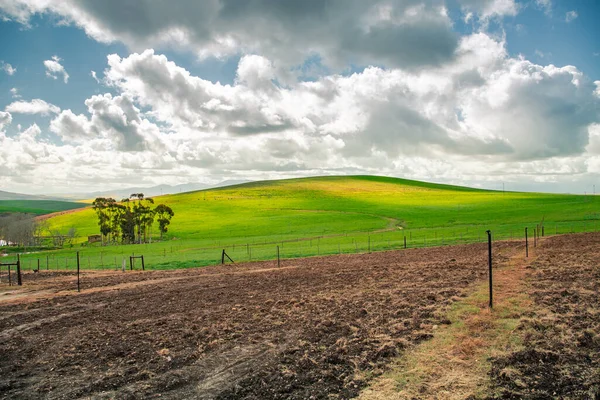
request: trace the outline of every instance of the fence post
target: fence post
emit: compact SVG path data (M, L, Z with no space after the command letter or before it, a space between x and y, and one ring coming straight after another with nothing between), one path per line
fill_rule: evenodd
M21 265L20 254L17 254L17 282L18 286L22 286L21 267Z
M529 228L525 227L525 238L526 244L525 242L526 246L526 257L528 257L528 229Z
M79 251L77 251L77 291L80 292L80 258Z
M40 269L40 260L38 257L37 262L37 270L39 273Z
M129 257L130 261L130 271L134 270L133 269L133 256L131 256Z
M404 249L408 248L407 247L407 243L406 236L404 236Z
M47 263L46 262L47 265L47 270L49 270L49 256L47 255L46 257L47 261L46 259Z
M222 250L221 264L223 265L224 263L225 253L225 249Z
M277 246L277 266L280 267L280 255L279 246Z
M145 269L144 257L143 254L141 257L142 267L143 272Z
M489 272L489 307L492 308L493 306L493 292L492 288L493 288L492 266L492 235L490 230L487 230L488 240L488 250Z

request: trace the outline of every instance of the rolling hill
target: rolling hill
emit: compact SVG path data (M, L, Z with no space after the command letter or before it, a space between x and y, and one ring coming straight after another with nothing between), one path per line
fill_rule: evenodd
M41 215L64 211L85 207L86 204L65 201L49 200L0 200L0 214L7 213L26 213L30 214Z
M56 196L32 195L19 193L9 192L0 190L0 200L54 200L61 201L66 199Z
M486 229L491 229L496 239L522 237L526 225L531 231L544 220L545 234L596 229L600 202L597 197L587 196L492 191L375 176L334 176L247 183L221 188L157 197L154 201L170 205L175 213L166 241L145 245L93 247L85 250L92 257L108 257L116 265L122 256L133 252L146 254L150 264L158 268L209 264L220 260L220 249L225 248L238 260L274 258L278 243L284 257L375 250L403 247L405 235L409 247L484 240ZM82 242L89 235L98 233L95 214L91 208L49 218L52 228L66 231L72 226L76 227Z

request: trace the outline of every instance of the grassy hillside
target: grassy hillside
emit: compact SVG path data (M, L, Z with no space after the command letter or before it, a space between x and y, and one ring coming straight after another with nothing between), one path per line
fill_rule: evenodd
M45 200L0 200L0 214L5 213L10 213L14 212L19 213L27 213L41 215L63 211L85 207L87 205L80 203L63 201Z
M486 230L491 229L496 239L522 236L526 225L531 230L544 219L546 234L596 229L596 221L599 217L600 201L597 197L587 196L490 191L391 178L367 176L325 177L258 182L216 189L158 197L155 202L168 204L176 212L166 241L149 245L93 247L76 247L49 254L56 257L54 264L63 269L66 263L73 267L73 250L80 250L91 266L120 264L123 258L133 253L146 255L146 263L156 268L175 267L212 264L220 259L220 250L225 247L235 260L262 259L274 258L278 244L283 257L289 257L386 249L402 247L405 235L409 247L438 245L469 241L484 240ZM90 208L54 217L48 220L52 227L66 231L72 226L76 226L82 242L89 235L98 233L95 214Z

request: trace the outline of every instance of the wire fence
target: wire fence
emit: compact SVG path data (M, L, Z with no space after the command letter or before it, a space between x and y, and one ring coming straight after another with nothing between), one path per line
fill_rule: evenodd
M118 270L123 268L130 269L130 257L144 256L145 270L155 270L196 267L221 264L223 251L236 262L262 261L280 258L287 259L338 254L350 254L474 243L487 241L486 230L483 225L455 227L386 230L378 232L349 233L305 238L283 238L279 240L267 239L249 241L245 244L238 239L234 241L218 240L207 246L197 247L191 242L181 244L174 241L149 244L96 246L82 247L52 251L32 252L21 252L21 266L24 271L45 270L74 271L77 266L76 251L80 253L80 269ZM542 228L534 224L529 224L529 237L533 238L535 228L544 232L537 232L538 236L543 236L580 232L594 232L599 228L596 220L584 221L545 223ZM524 240L525 224L520 227L516 225L499 226L492 230L494 234L494 240ZM0 258L0 262L5 263L16 262L17 254L8 254ZM136 262L133 269L141 269L141 262Z

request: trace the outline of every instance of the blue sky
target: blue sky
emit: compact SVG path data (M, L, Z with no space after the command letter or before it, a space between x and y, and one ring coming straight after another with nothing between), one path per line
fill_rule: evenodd
M0 132L4 132L4 172L0 172L1 189L26 192L83 190L94 183L103 188L135 184L213 182L224 179L255 179L335 173L374 173L488 187L501 179L520 189L534 187L552 191L579 191L596 181L598 112L600 73L600 2L585 0L481 0L358 2L299 5L294 3L209 1L202 4L183 1L175 6L160 2L132 2L125 21L118 2L68 1L47 5L31 0L12 0L1 6L0 88ZM72 171L83 161L73 155L101 153L115 162L114 173L99 177L94 168ZM514 135L512 124L517 117L522 125L544 131L529 138ZM50 77L45 62L55 58L70 78L65 82L61 71ZM22 165L8 154L8 149L28 149L29 160ZM558 119L546 128L537 124L549 114ZM62 173L49 174L48 163L60 168ZM107 55L119 55L109 66ZM326 146L322 155L310 149ZM472 101L473 95L482 96L479 103ZM377 86L381 94L369 94ZM534 142L540 148L526 150ZM100 83L90 75L95 70ZM497 121L489 115L498 112Z

